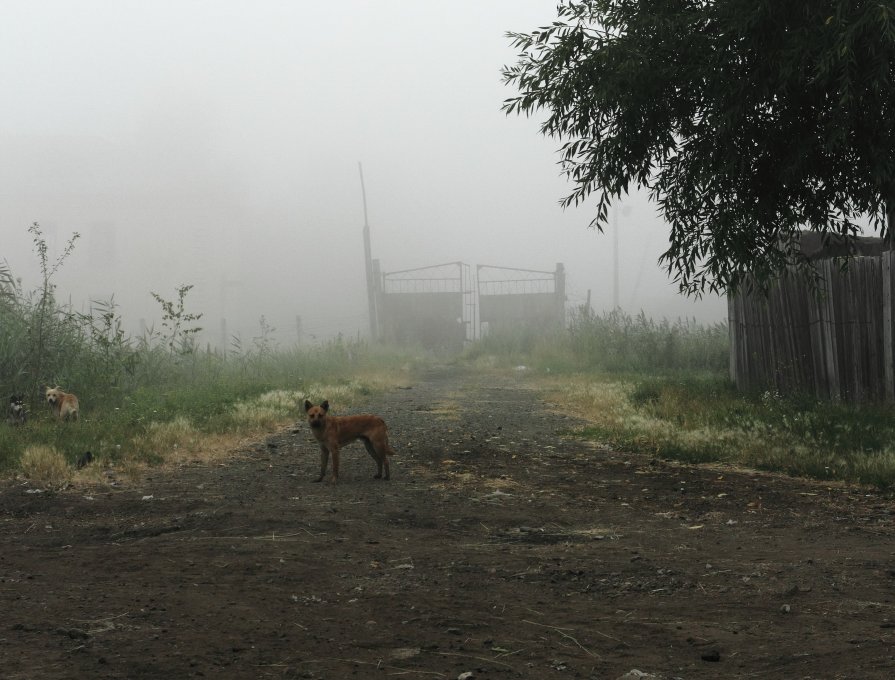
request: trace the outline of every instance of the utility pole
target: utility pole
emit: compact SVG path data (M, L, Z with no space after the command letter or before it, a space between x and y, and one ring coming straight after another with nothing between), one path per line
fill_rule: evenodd
M371 340L378 340L378 323L376 305L376 295L372 256L371 255L371 247L370 230L368 222L367 207L365 188L362 164L358 162L363 202L364 220L363 234L364 244L366 278L368 302L368 308Z
M613 207L613 304L613 311L619 309L619 292L620 287L619 282L619 212L618 201ZM626 206L621 209L622 216L627 217L631 212L630 206Z
M613 209L614 224L613 229L613 311L618 310L619 306L619 237L618 206L616 202Z

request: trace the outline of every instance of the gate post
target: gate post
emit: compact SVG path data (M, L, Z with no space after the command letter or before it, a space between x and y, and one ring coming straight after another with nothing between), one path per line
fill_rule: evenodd
M558 308L558 317L560 328L565 328L565 303L566 299L565 282L565 272L563 263L557 263L556 266L554 287L555 286L556 303Z

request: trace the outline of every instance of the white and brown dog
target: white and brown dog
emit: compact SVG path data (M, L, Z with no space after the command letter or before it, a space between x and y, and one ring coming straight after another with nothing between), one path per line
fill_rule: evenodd
M382 478L384 469L384 480L390 480L388 455L395 455L389 444L386 425L382 418L374 415L356 415L338 416L328 415L329 403L325 400L317 407L307 400L304 405L310 429L316 440L320 443L321 461L320 475L315 481L319 482L325 477L329 456L332 455L332 483L338 482L340 455L340 447L356 440L362 441L367 451L377 464L377 473L374 478Z
M45 397L53 412L57 419L62 420L78 420L79 416L79 402L77 397L71 393L64 392L58 386L53 388L46 387Z

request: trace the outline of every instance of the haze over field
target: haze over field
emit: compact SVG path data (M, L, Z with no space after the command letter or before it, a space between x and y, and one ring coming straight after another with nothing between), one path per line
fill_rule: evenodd
M91 300L114 297L130 331L158 321L161 312L150 291L172 300L179 284L192 284L187 310L203 313L204 341L220 342L220 318L228 319L228 333L251 339L262 315L285 344L297 339L296 316L302 317L303 341L368 331L361 231L364 221L358 165L363 163L374 254L385 272L455 261L552 271L558 261L566 266L569 305L583 304L589 289L597 312L613 306L613 236L589 230L590 206L562 211L557 202L570 188L557 167L556 142L540 137L538 120L504 116L500 104L514 92L501 83L500 67L516 60L505 31L529 31L555 19L555 0L389 0L330 3L137 0L8 0L0 6L0 197L0 255L28 289L37 286L39 273L28 226L39 221L55 255L75 230L83 236L56 278L59 298L85 310ZM619 211L620 305L629 312L661 317L693 316L709 323L725 316L724 300L685 301L656 261L667 244L667 231L652 207L640 196L628 199Z

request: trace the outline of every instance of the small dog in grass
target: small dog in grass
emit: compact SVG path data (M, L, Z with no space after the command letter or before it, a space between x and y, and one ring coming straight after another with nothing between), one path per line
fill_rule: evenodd
M320 475L315 481L319 482L325 478L330 453L332 457L332 483L338 482L340 455L340 447L356 440L362 441L367 451L377 464L377 473L374 478L383 478L389 481L390 475L388 456L395 455L389 444L386 424L381 417L373 415L359 415L337 416L328 415L329 404L326 399L318 406L313 405L310 401L306 400L304 405L311 431L320 444L321 456L321 464Z
M46 387L45 397L55 416L60 420L78 420L79 416L79 403L78 399L74 394L64 392L58 386L54 388Z
M24 397L21 395L12 395L10 398L7 414L7 422L11 425L16 426L25 424L27 417L27 413L24 402Z

